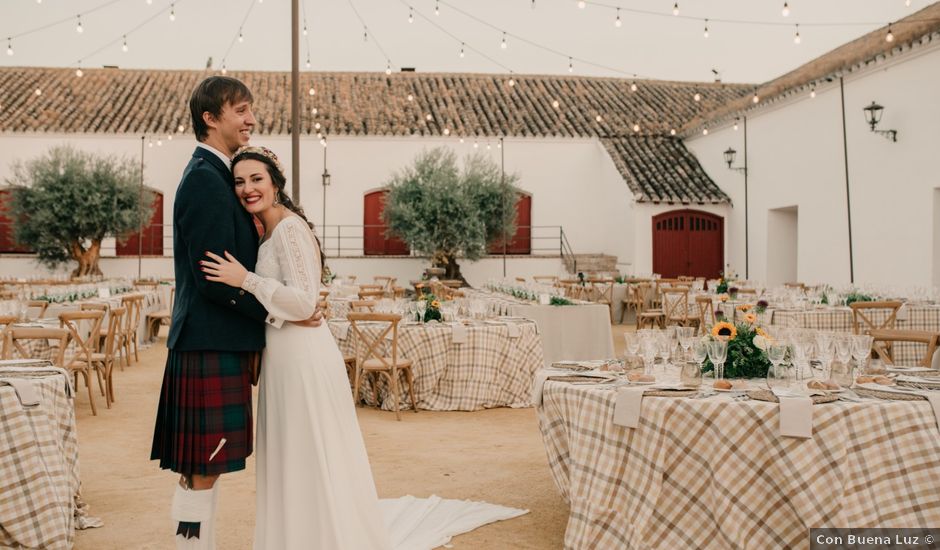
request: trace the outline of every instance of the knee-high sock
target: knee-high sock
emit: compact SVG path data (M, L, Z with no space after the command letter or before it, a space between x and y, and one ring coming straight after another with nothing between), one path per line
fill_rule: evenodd
M171 508L171 516L176 524L176 534L175 538L177 549L204 550L212 550L213 537L212 532L214 527L213 523L214 509L213 503L217 490L214 486L211 490L189 490L177 485Z

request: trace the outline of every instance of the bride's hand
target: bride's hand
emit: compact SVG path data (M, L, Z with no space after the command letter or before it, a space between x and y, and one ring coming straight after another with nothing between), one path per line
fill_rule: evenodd
M248 272L246 268L240 264L236 258L226 251L224 252L225 258L219 256L211 252L206 251L206 255L214 261L204 260L200 262L202 271L206 273L206 279L210 281L222 283L237 288L241 287L246 277Z

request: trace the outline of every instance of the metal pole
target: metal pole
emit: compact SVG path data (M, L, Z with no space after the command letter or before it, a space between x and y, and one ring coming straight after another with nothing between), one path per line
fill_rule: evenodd
M845 179L846 189L846 202L848 230L849 257L850 265L850 283L854 283L854 261L852 232L851 209L850 196L849 173L847 142L846 117L845 112L844 83L844 79L840 75L840 89L842 113L843 144L844 152Z
M747 118L745 115L743 118L744 144L744 183L745 205L745 278L749 280L749 220L748 197L748 168L747 139Z
M291 198L295 204L300 205L300 115L299 70L299 35L298 30L300 14L299 13L299 0L292 0L291 5L292 34L291 58L292 62L291 77L291 127L292 149L292 189Z
M508 236L506 230L505 225L503 225L503 275L504 279L506 277L507 269L506 261L508 245L507 240ZM500 137L500 141L501 163L500 167L501 171L501 184L505 186L505 165L504 167L505 154L504 137ZM501 215L503 224L504 224L506 218L505 207L505 202L503 201L501 205Z
M139 198L139 205L142 204L143 199L144 179L144 163L145 141L145 136L141 136L141 154L140 175ZM144 231L144 227L141 226L138 233L138 279L142 278L142 243Z

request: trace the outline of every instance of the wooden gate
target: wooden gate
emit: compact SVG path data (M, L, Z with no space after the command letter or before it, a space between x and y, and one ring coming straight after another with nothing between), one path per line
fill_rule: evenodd
M364 241L363 246L365 255L409 255L410 251L406 243L395 237L386 237L387 228L382 220L382 213L384 209L384 203L388 190L377 190L364 195Z
M717 278L722 270L723 260L723 219L718 216L694 210L681 210L668 212L652 217L653 238L653 271L668 279L683 275L711 278Z
M151 190L147 190L154 196L154 210L148 225L142 230L143 240L139 245L141 233L133 233L123 244L119 242L116 247L116 256L137 256L139 250L142 255L148 255L163 256L163 193Z

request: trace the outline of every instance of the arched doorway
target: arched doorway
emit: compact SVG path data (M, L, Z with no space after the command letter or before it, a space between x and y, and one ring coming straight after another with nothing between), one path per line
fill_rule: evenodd
M693 210L679 210L662 213L652 218L653 240L653 271L667 278L677 277L683 275L698 277L715 278L719 276L724 262L723 251L723 218L712 214Z

